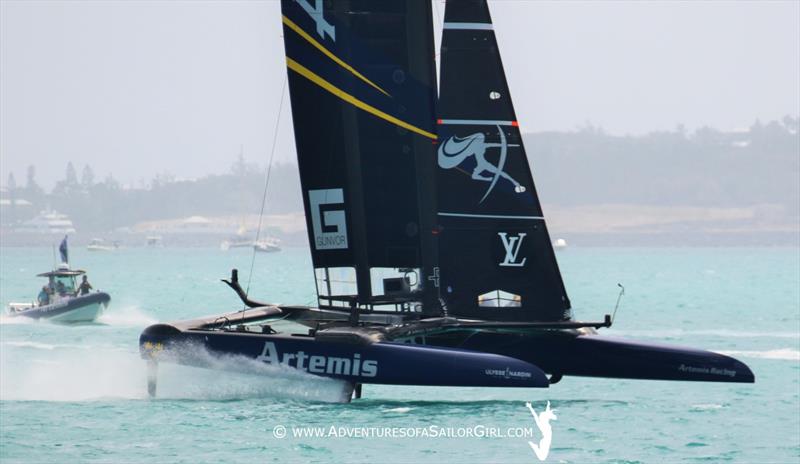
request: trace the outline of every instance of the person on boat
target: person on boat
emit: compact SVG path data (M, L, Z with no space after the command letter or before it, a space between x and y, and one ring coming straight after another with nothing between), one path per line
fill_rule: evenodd
M82 277L82 281L78 288L76 293L79 295L84 295L89 294L91 289L94 289L88 281L87 275L83 275Z
M47 285L43 286L39 293L37 298L39 306L44 306L48 304L49 304L50 297L50 293Z
M63 282L59 280L56 284L56 289L57 293L61 296L65 296L66 294L66 288Z

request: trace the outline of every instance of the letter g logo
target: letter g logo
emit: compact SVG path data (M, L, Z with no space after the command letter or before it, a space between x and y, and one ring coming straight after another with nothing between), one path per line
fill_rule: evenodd
M315 248L319 250L340 249L348 249L348 243L345 212L343 208L344 204L343 189L309 190L309 199ZM333 205L341 205L341 208L334 208Z

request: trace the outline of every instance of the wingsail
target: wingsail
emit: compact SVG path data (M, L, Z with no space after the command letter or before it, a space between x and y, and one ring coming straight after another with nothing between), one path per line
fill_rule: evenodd
M505 75L486 0L449 0L446 5L441 52L441 75L438 117L437 181L441 285L449 315L465 318L502 321L558 321L571 319L570 303L559 271L526 155Z
M282 0L284 35L295 136L308 229L321 306L372 305L388 300L399 301L411 295L421 303L410 309L438 308L437 288L427 278L434 275L437 256L433 234L435 223L435 99L435 67L434 60L431 3L412 0L381 2L362 0L338 0L330 3L319 0Z

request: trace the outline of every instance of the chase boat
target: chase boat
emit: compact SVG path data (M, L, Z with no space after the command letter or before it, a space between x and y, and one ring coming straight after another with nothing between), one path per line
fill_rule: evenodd
M62 262L54 270L36 275L48 279L47 283L42 289L36 302L10 303L8 307L8 317L26 317L34 319L45 319L49 321L63 323L82 323L91 322L97 319L108 305L111 297L105 292L81 292L75 281L79 277L85 275L86 271L70 268L67 239L66 235L60 245L59 249Z
M239 284L235 269L227 282L249 309L194 320L154 324L140 335L140 353L149 363L148 391L155 396L159 361L209 367L208 354L238 356L341 380L359 398L362 384L510 387L547 387L568 376L720 382L755 382L749 367L732 357L703 350L625 340L598 335L598 329L612 326L610 315L595 323L575 320L528 164L486 0L448 0L443 27L439 92L437 86L431 2L415 0L396 0L391 2L282 0L282 16L295 139L318 301L314 307L265 303L252 300ZM276 322L294 322L299 330L279 334L274 327Z
M93 322L99 317L110 302L110 296L103 292L96 292L83 295L77 295L76 278L85 274L84 270L71 269L64 262L55 270L36 275L48 278L48 299L37 302L21 303L9 303L8 315L12 317L27 317L35 319L46 319L53 322L70 323Z

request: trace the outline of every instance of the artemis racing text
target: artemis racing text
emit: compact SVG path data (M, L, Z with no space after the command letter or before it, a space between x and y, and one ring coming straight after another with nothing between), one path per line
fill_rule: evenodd
M378 368L378 360L362 360L359 353L353 354L352 358L326 356L318 355L309 355L302 351L298 351L294 353L284 353L280 355L274 342L266 342L261 355L256 359L274 365L283 365L316 374L328 374L348 376L376 377Z

